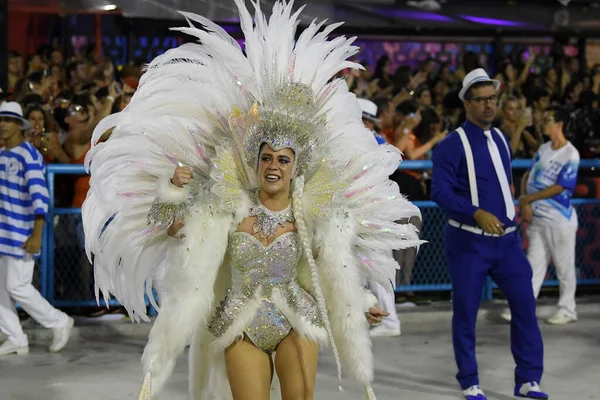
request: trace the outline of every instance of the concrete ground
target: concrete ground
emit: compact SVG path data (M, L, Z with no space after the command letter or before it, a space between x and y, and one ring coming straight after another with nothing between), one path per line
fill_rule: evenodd
M78 320L74 339L64 350L57 354L46 353L46 347L50 339L48 331L37 328L27 329L32 345L30 356L8 356L0 359L0 400L113 400L136 399L141 380L140 358L150 325L134 325L126 321L106 322ZM451 314L447 302L425 308L400 309L404 335L398 338L378 338L373 342L376 361L376 376L374 387L378 400L416 399L425 400L453 400L462 398L454 378L455 368L451 344L450 325ZM544 337L546 360L543 387L555 400L584 399L600 399L600 304L593 303L579 305L580 322L555 328L540 321ZM481 311L478 326L478 354L481 383L490 400L503 400L512 399L514 365L509 349L509 325L499 320L496 315L501 306L492 304ZM348 379L344 381L345 393L338 393L337 388L335 363L331 354L327 352L320 357L316 399L347 400L364 400L363 389ZM183 355L163 397L169 400L187 399L187 364ZM546 316L552 312L552 307L540 307L538 315Z

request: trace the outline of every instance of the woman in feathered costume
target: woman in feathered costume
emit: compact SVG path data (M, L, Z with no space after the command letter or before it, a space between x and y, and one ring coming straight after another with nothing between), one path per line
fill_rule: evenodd
M395 223L419 214L419 210L400 195L397 185L387 179L402 159L393 146L379 146L362 124L359 103L343 81L332 79L341 69L361 67L346 60L359 50L344 36L328 41L327 37L338 25L311 24L295 42L295 31L301 9L292 15L292 3L276 2L268 22L256 1L254 23L242 0L237 0L247 55L223 29L201 16L183 13L187 19L203 25L202 31L192 26L176 29L197 37L201 44L185 44L158 57L150 64L131 103L123 112L108 117L96 128L86 162L92 173L91 188L83 209L87 256L94 259L97 294L114 295L127 309L134 320L147 320L145 297L152 299L153 282L160 271L160 309L143 356L145 377L140 399L155 398L172 372L176 359L190 342L190 392L192 399L268 399L273 365L279 379L283 399L313 399L319 345L332 345L341 381L341 365L366 388L367 398L372 399L373 361L367 321L381 318L374 296L364 289L367 280L375 280L392 290L397 265L388 251L420 245L415 226ZM106 142L98 142L109 129L113 132Z

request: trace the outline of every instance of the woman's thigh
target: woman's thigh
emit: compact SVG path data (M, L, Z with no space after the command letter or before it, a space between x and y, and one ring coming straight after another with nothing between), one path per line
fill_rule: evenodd
M270 356L256 347L252 343L246 336L244 340L240 340L228 347L225 351L225 357L226 369L229 382L234 400L270 400L270 388L273 372L273 364Z
M275 369L279 379L281 388L282 400L313 400L318 360L318 344L302 337L292 330L288 336L280 343L275 354Z

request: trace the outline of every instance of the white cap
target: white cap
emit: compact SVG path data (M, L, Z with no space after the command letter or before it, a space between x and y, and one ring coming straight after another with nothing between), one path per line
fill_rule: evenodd
M30 128L30 122L23 118L23 112L21 107L19 103L15 102L5 102L0 105L0 117L6 117L16 119L22 122L21 130L26 130Z
M484 69L479 68L472 71L466 75L463 81L463 86L459 93L459 98L464 101L465 99L464 97L469 88L476 83L483 82L490 82L493 84L496 91L499 89L501 84L500 81L494 79L490 79L488 75Z
M377 113L378 109L376 105L376 104L369 100L360 98L358 100L360 107L362 111L362 118L364 118L370 120L374 122L379 122L379 119L377 119Z

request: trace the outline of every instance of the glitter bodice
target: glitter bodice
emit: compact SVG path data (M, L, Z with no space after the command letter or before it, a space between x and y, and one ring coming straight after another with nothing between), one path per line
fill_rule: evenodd
M298 234L294 232L287 232L276 238L273 242L266 246L253 236L244 232L235 232L230 238L228 249L232 262L232 287L243 292L254 292L259 284L263 289L262 295L266 297L270 296L270 290L274 285L293 282L296 278L296 268L301 256L301 246Z
M247 335L255 345L268 353L273 352L282 339L286 337L293 327L280 308L285 303L286 312L296 315L295 321L300 321L321 329L323 325L315 299L297 283L297 267L302 255L301 237L295 232L288 232L279 236L270 244L266 246L253 236L244 232L235 232L229 237L228 251L231 262L231 285L226 297L215 310L208 324L208 328L216 337L220 337L234 327L234 322L239 318L245 319L243 334ZM258 308L250 315L245 312L256 297L260 298ZM273 295L276 289L280 297ZM236 331L236 335L242 334Z

